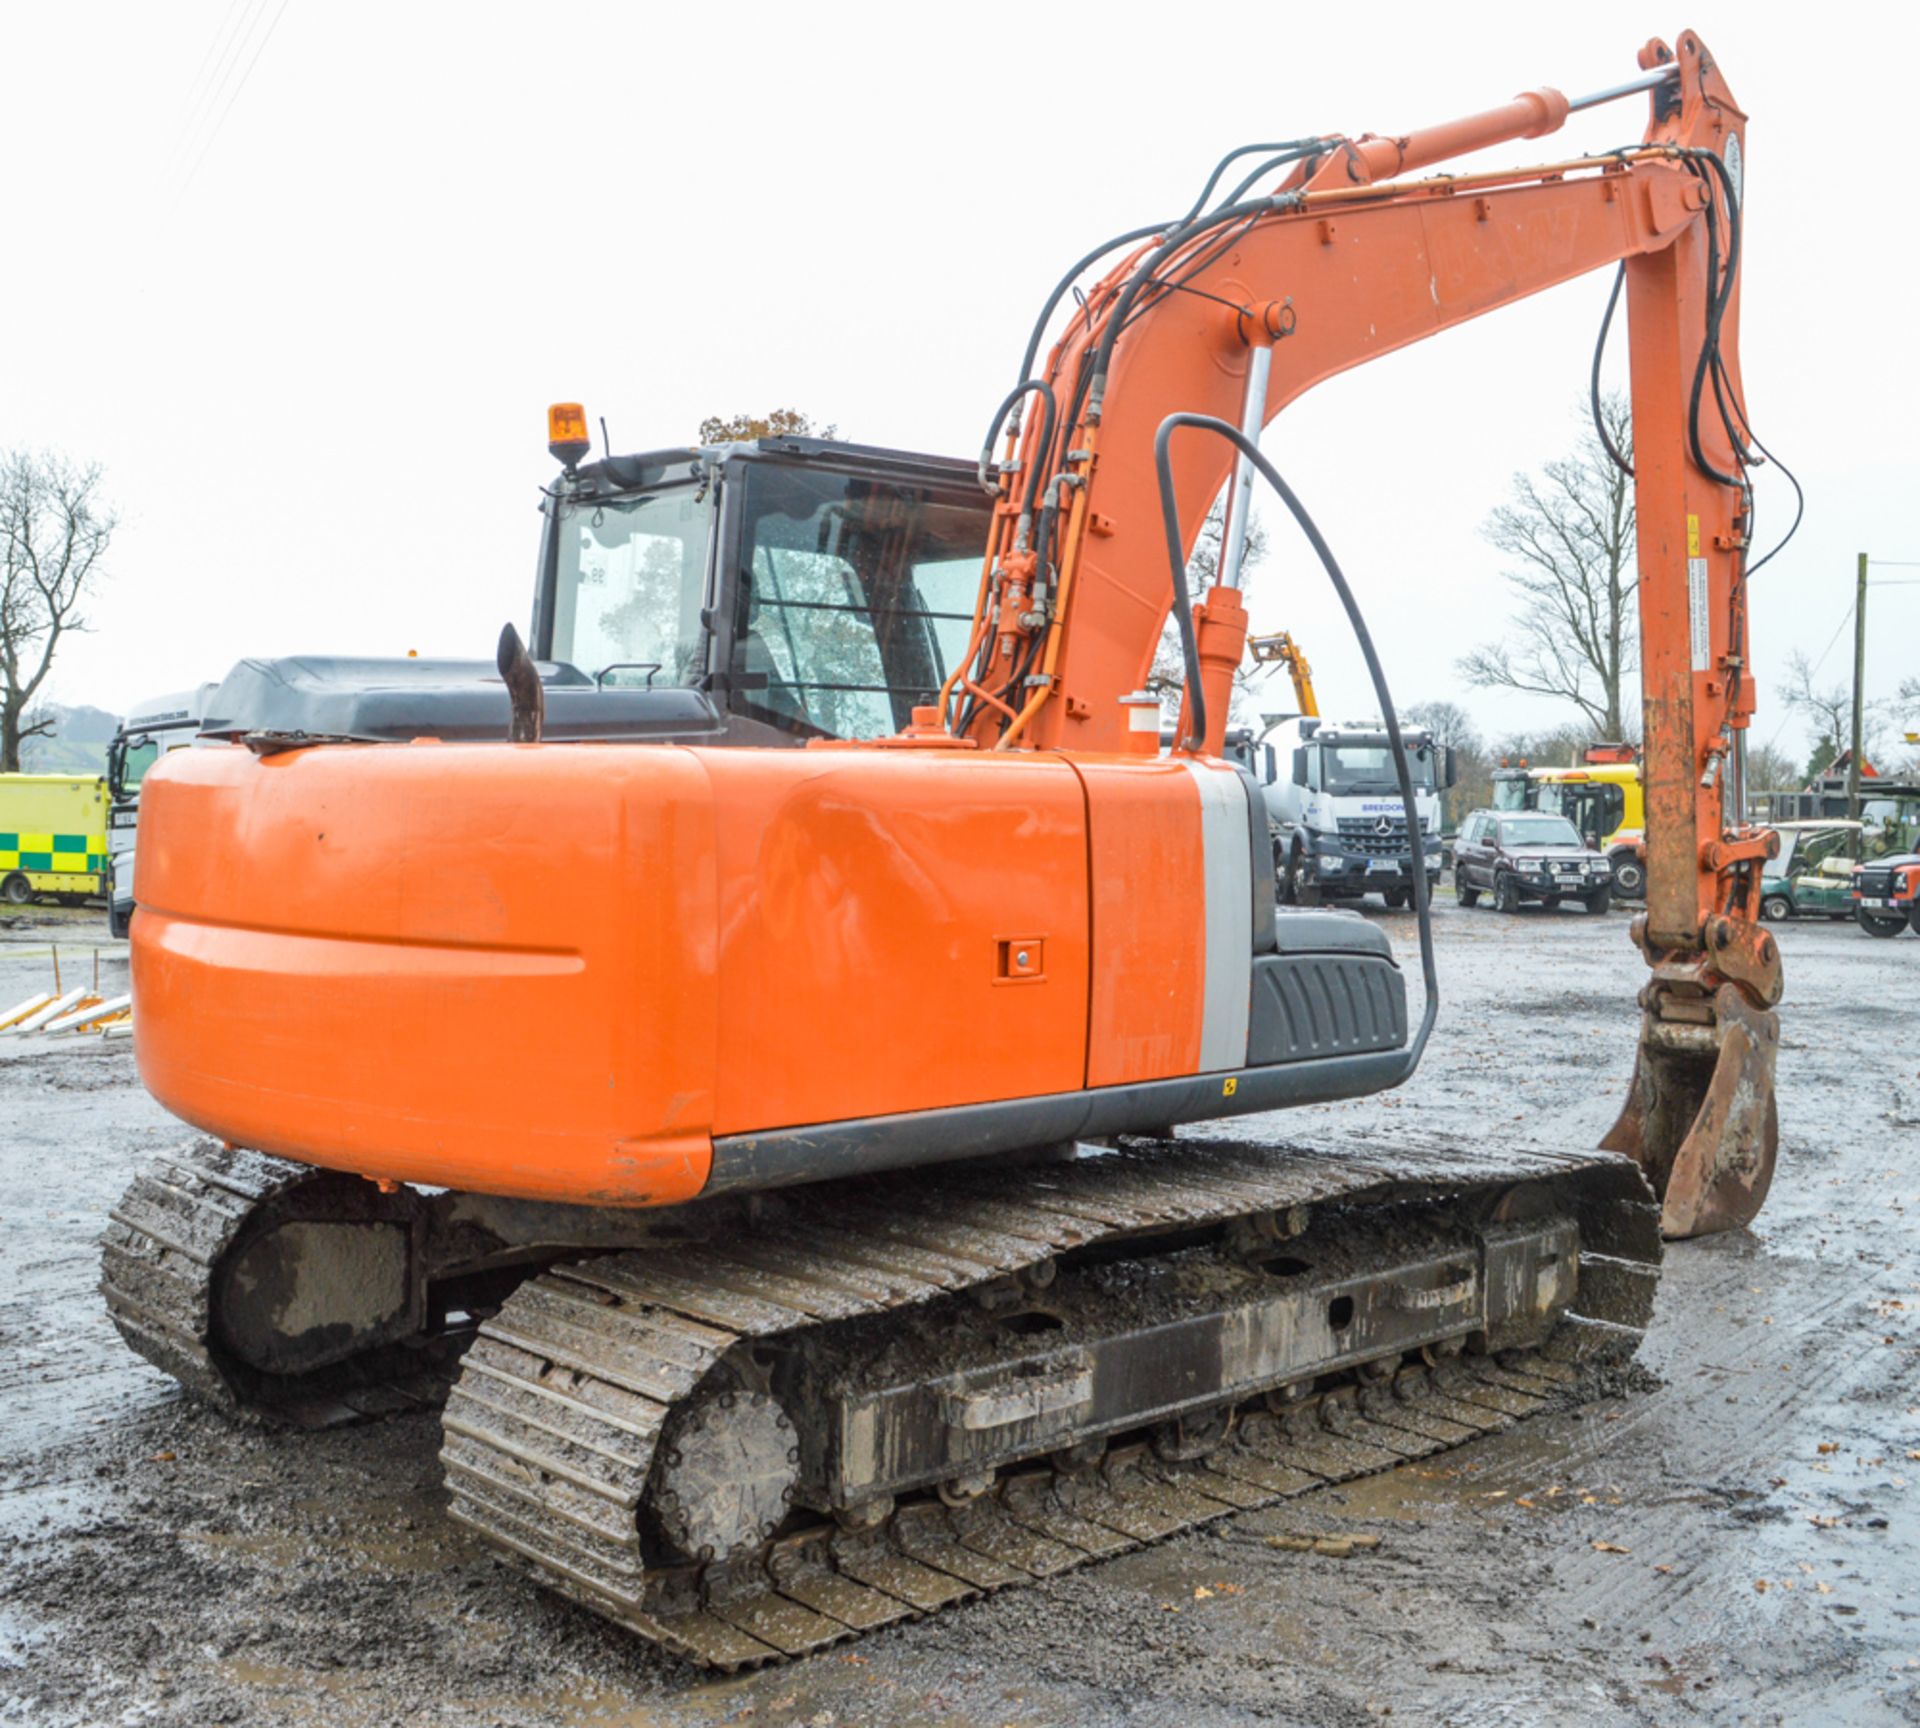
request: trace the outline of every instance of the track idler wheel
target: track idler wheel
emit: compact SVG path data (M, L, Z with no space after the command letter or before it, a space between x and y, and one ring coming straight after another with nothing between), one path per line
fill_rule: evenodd
M800 1453L790 1417L772 1396L755 1390L738 1390L698 1400L676 1413L664 1437L650 1500L663 1535L678 1554L695 1561L725 1560L756 1548L772 1537L794 1503Z
M1600 1145L1637 1160L1662 1204L1661 1232L1667 1239L1684 1239L1743 1228L1758 1214L1775 1170L1779 1137L1774 1075L1779 1020L1770 1010L1753 1007L1740 987L1723 983L1709 994L1656 980L1645 993L1642 1033L1628 1101Z

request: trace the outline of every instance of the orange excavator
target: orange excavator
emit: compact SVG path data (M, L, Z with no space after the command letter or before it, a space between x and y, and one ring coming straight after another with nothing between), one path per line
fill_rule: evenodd
M1744 118L1708 51L1689 33L1642 50L1638 78L1578 103L1548 89L1427 131L1252 144L1222 160L1191 207L1086 253L1049 297L979 465L799 438L591 459L583 413L557 410L530 652L510 626L495 663L251 661L222 686L205 729L245 748L175 752L146 781L134 957L139 1068L156 1097L209 1138L156 1161L111 1215L102 1289L125 1339L208 1401L241 1415L316 1425L441 1401L451 1511L546 1584L691 1660L728 1670L792 1655L1497 1430L1633 1348L1650 1315L1662 1238L1738 1227L1760 1206L1772 1171L1778 950L1756 920L1769 835L1744 826L1740 747L1753 707L1746 601L1754 463L1737 355ZM1249 499L1263 481L1306 534L1361 638L1407 833L1419 834L1407 752L1354 594L1303 504L1257 448L1259 428L1314 382L1586 272L1618 265L1630 324L1645 686L1649 902L1633 933L1651 968L1632 1092L1604 1150L1514 1151L1414 1137L1293 1145L1232 1118L1395 1087L1418 1063L1439 1005L1423 872L1414 871L1425 993L1416 1025L1403 971L1375 926L1335 911L1278 909L1259 791L1220 751L1247 622L1238 583ZM1532 168L1417 177L1451 155L1555 132L1572 110L1630 96L1651 104L1643 142ZM1164 755L1147 674L1170 610L1187 665L1178 739ZM1195 602L1183 574L1197 526L1224 486L1230 514L1216 582ZM1099 274L1040 361L1065 294Z

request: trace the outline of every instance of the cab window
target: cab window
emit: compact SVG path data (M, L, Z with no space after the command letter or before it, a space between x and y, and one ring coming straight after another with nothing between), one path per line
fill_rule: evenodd
M158 758L160 751L158 742L150 736L144 736L127 742L120 750L114 753L111 792L116 799L125 800L135 795L146 773Z
M706 639L702 621L711 510L695 487L682 484L640 497L563 502L559 507L558 558L551 654L615 684L680 685L697 683L705 672Z
M801 735L860 739L892 734L910 724L912 707L930 702L967 648L992 502L982 494L773 463L752 463L745 472L729 703L737 711Z

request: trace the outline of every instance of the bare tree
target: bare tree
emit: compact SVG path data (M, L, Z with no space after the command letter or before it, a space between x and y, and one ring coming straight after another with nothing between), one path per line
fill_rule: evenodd
M1515 563L1505 574L1520 599L1510 641L1482 646L1460 660L1458 669L1470 684L1554 697L1577 707L1591 732L1604 739L1622 739L1638 733L1637 635L1633 613L1637 576L1633 480L1614 461L1590 424L1573 455L1546 463L1538 475L1516 475L1513 501L1494 510L1482 530L1491 544ZM1627 399L1615 393L1602 399L1601 416L1613 445L1631 462L1631 412Z
M1403 725L1425 727L1437 744L1453 752L1457 783L1442 794L1448 825L1456 824L1468 811L1491 802L1491 761L1486 744L1466 708L1445 699L1410 704L1400 712Z
M102 471L98 464L79 465L55 453L0 452L0 680L0 772L19 772L23 739L51 731L53 718L35 715L34 707L64 636L88 628L83 608L91 585L97 580L117 523L116 513L102 496Z
M1898 730L1904 743L1909 747L1920 746L1920 677L1910 677L1902 680L1892 701ZM1905 780L1920 777L1920 755L1909 749L1899 772Z
M1496 753L1502 766L1561 767L1577 766L1582 760L1585 748L1593 741L1588 729L1576 723L1567 723L1538 733L1526 732L1509 733L1500 739Z
M1852 686L1841 681L1824 687L1816 686L1814 669L1803 650L1796 649L1789 654L1787 676L1780 689L1780 701L1787 710L1806 721L1813 744L1806 778L1815 779L1852 745ZM1878 746L1884 730L1888 706L1885 700L1871 699L1863 703L1862 752L1870 756Z
M1408 725L1426 728L1438 744L1459 751L1484 751L1484 742L1468 711L1460 705L1445 699L1411 703L1401 710L1401 717Z
M1798 763L1784 752L1767 745L1749 747L1746 763L1746 785L1751 798L1770 792L1795 790L1804 780Z

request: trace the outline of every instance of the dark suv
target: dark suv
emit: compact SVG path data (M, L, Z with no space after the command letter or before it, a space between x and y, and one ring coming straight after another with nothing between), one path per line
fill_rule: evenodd
M1541 901L1552 908L1565 899L1577 899L1592 913L1607 913L1611 903L1611 870L1606 856L1586 845L1567 818L1546 813L1479 810L1466 817L1455 843L1455 886L1460 905L1472 908L1483 892L1490 893L1497 910L1515 912L1524 901Z

